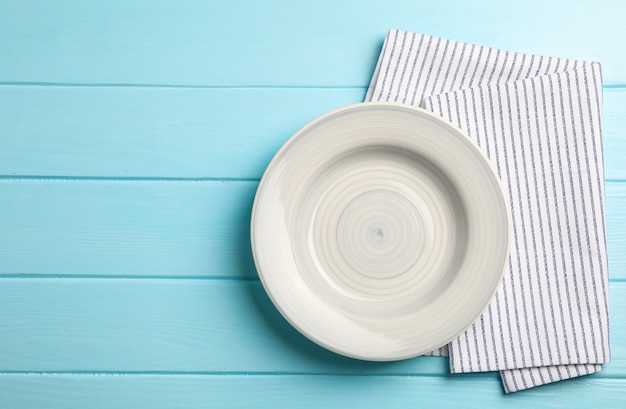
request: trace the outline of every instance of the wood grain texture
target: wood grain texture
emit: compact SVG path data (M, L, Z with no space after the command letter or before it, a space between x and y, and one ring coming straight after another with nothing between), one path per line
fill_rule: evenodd
M306 374L411 374L444 376L448 373L446 358L431 357L386 363L360 361L339 356L313 344L293 329L278 313L257 281L126 279L20 279L0 278L0 350L4 352L0 364L0 372L80 371L95 372L196 372ZM597 375L603 377L626 377L626 345L618 340L626 338L626 321L618 319L626 315L626 282L612 282L610 288L613 319L611 327L613 362Z
M0 148L0 175L196 178L259 178L274 154L287 139L303 125L327 111L364 100L365 89L218 89L67 87L0 87Z
M37 279L1 279L0 284L0 348L4 355L0 362L0 371L128 371L215 372L342 373L362 374L397 373L443 374L446 370L445 361L427 356L423 359L385 364L355 360L339 356L311 343L288 324L273 307L258 281L187 280Z
M374 377L350 376L269 376L253 377L242 375L221 376L113 375L89 375L85 376L67 375L0 375L0 382L4 387L0 392L0 406L16 409L55 407L68 409L89 407L94 409L127 407L156 409L165 408L253 408L341 408L352 407L377 409L389 407L392 403L394 408L458 408L469 409L500 408L525 409L530 407L584 409L592 407L619 408L626 406L626 382L621 379L599 379L593 375L583 378L536 388L532 393L524 392L506 396L502 391L499 379L492 373L489 377L460 375L452 378L378 376Z
M159 88L55 87L30 86L26 87L0 86L0 148L0 175L106 177L219 178L244 178L259 179L275 152L298 129L316 117L338 107L363 101L365 89L273 88L233 89ZM626 169L620 165L626 154L626 88L607 88L605 92L604 136L606 177L610 179L626 179Z
M610 88L604 90L603 101L603 133L604 155L605 178L609 180L626 180L626 166L624 166L624 158L626 158L626 88Z
M251 255L249 233L250 215L257 181L179 181L0 179L0 227L4 233L0 237L0 275L18 276L38 275L61 276L139 276L257 278ZM609 181L606 185L608 230L609 274L614 279L626 279L626 254L622 250L626 243L626 183Z
M602 61L607 83L626 83L626 56L620 52L626 33L623 17L624 6L622 0L580 1L573 3L568 0L510 2L441 0L433 1L397 0L383 4L374 0L297 2L282 0L252 2L240 0L218 3L199 0L173 1L136 0L132 1L86 2L79 0L65 0L53 2L6 0L0 3L0 52L11 64L0 64L0 81L21 82L210 85L286 85L363 86L368 83L385 33L390 28L404 29L523 52Z
M33 180L0 180L0 231L0 273L10 275L51 275L188 276L243 278L257 277L251 255L249 233L250 214L257 182L192 181L182 182L152 181Z

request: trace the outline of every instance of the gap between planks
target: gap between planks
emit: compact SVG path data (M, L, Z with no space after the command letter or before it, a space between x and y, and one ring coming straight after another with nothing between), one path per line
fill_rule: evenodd
M131 280L162 280L195 281L212 281L235 282L245 282L260 283L259 277L239 277L217 276L181 276L159 275L116 275L94 274L27 274L29 273L18 274L0 273L0 280L32 279L59 280L116 280L120 281ZM609 278L609 283L621 284L626 283L626 278Z
M356 85L349 85L345 86L335 85L245 85L188 85L166 84L144 84L122 83L78 83L30 82L0 82L0 86L13 86L17 87L21 86L28 87L73 87L96 88L164 88L197 89L232 89L236 90L241 89L333 89L350 89L365 90L368 86ZM626 88L626 84L622 86L616 86Z
M369 87L366 85L255 85L251 84L245 85L190 85L168 84L154 84L148 83L144 84L136 83L83 83L61 82L22 82L0 81L0 86L13 86L17 87L21 86L28 87L73 87L96 88L171 88L194 89L333 89L353 89L364 90ZM603 84L603 89L626 89L626 84L618 83L610 84Z
M130 182L140 182L144 181L149 182L259 182L260 178L215 177L125 177L91 176L66 176L20 175L0 175L0 181L4 180L11 181L85 181ZM619 178L611 179L613 178L605 179L605 183L609 183L622 184L626 183L626 179Z

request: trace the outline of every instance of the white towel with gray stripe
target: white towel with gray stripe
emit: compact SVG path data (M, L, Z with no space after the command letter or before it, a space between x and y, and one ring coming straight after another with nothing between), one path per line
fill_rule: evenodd
M393 30L388 33L366 97L366 101L391 101L421 106L451 121L463 130L482 148L494 165L509 196L513 225L513 238L508 269L493 302L469 330L434 355L449 354L451 373L500 371L505 391L512 392L601 370L601 364L609 362L608 276L605 232L604 181L602 146L602 83L600 63L537 56L511 52L402 31Z

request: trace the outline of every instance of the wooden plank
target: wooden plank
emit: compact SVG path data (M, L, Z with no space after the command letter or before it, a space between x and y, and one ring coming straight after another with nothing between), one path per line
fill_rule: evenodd
M4 352L0 364L0 371L190 371L336 373L445 373L447 365L444 360L432 357L395 363L374 363L345 358L325 350L304 338L281 317L269 300L258 281L185 280L49 279L5 279L0 280L0 350Z
M0 183L0 275L40 275L61 276L86 275L257 278L250 251L249 230L250 214L257 183L253 181L224 182L220 181L34 180L3 179ZM617 279L626 279L626 254L622 250L626 244L626 183L610 182L606 186L610 277Z
M626 279L626 253L623 251L626 246L626 184L618 182L609 182L605 184L606 206L606 218L607 240L609 268L609 277L615 279Z
M147 181L15 180L0 180L0 273L8 275L35 274L60 275L173 276L186 276L248 278L256 277L251 255L249 233L250 215L257 182L189 181L183 182Z
M335 108L362 101L366 89L318 89L314 88L224 89L61 87L0 87L0 175L187 178L210 177L258 179L277 150L295 131L314 118ZM626 89L605 89L604 141L606 177L610 179L626 179L626 169L621 164L626 152Z
M626 166L624 166L624 158L626 158L626 88L609 88L604 90L603 109L603 133L605 178L611 180L626 180Z
M280 316L257 281L157 279L88 279L0 278L0 352L0 372L20 371L29 372L49 371L110 372L225 372L229 373L380 374L446 375L448 371L446 358L427 357L390 363L365 362L342 357L317 346L301 335ZM613 361L599 376L626 377L626 361L620 358L626 355L626 282L614 282L610 285L612 322L611 328Z
M295 131L319 115L336 108L364 100L365 89L204 89L158 88L12 87L0 87L0 175L197 178L209 176L213 178L260 178L266 166L279 148Z
M428 2L401 0L381 5L380 1L364 0L358 3L327 0L306 3L277 0L253 2L238 0L229 2L228 6L200 0L176 1L155 1L149 0L93 2L66 0L51 3L14 0L0 2L0 54L7 63L0 64L0 82L21 82L214 85L289 85L364 86L368 82L386 31L391 28L407 29L460 40L519 51L601 61L604 65L605 78L610 83L626 83L626 54L618 52L626 35L621 1L579 2L574 8L568 0L543 1L534 0L513 4L481 0L470 2L447 0Z
M379 409L389 407L391 401L394 408L453 408L482 409L486 407L527 408L550 408L587 409L591 407L617 408L626 406L626 381L622 379L599 379L592 376L557 383L510 395L504 395L498 378L465 376L446 378L441 377L343 376L268 376L256 377L243 375L221 376L113 375L30 375L0 375L0 406L14 409L36 408L67 409L89 407L95 409L127 407L156 409L224 407L235 408L323 408L342 408L351 407Z

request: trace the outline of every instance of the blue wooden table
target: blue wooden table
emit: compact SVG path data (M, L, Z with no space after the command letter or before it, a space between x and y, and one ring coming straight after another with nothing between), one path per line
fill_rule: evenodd
M275 1L127 0L92 1L74 0L44 1L0 0L0 408L93 408L308 407L312 408L523 407L626 407L626 81L624 3L620 1L535 0L519 2L441 0ZM325 111L362 100L387 29L398 28L522 52L601 61L604 68L604 132L613 362L598 374L505 396L497 374L449 375L446 358L427 357L387 364L356 361L331 354L303 338L280 317L261 288L251 257L249 238L250 210L257 183L273 154L294 131Z

